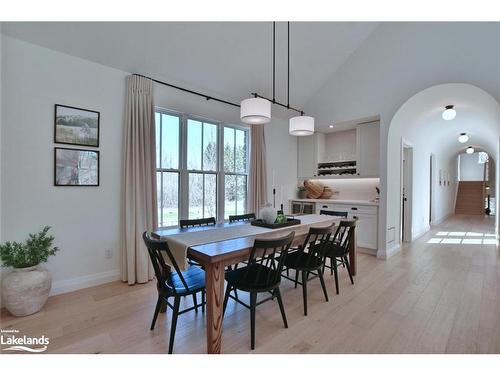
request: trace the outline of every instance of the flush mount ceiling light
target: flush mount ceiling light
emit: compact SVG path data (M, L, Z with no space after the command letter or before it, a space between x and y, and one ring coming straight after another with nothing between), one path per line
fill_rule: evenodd
M473 154L474 152L475 151L473 147L467 147L466 152L468 154Z
M273 67L272 76L272 81L273 93L271 100L257 93L252 93L253 98L246 99L241 102L240 118L242 122L249 124L263 124L268 123L271 119L271 104L275 104L290 110L300 113L300 116L291 117L289 124L289 134L297 136L306 136L314 133L314 118L309 116L305 116L303 111L290 106L290 22L287 23L287 45L288 49L287 62L287 104L280 103L276 99L276 78L275 80L276 72L276 50L275 46L276 38L276 23L273 21L272 38L272 63Z
M458 136L458 141L461 143L465 143L469 140L469 136L465 133L461 133L459 137Z
M452 120L456 117L456 112L454 108L454 105L447 105L445 108L445 109L442 114L442 118L447 121Z
M329 128L334 128L334 125L329 125Z

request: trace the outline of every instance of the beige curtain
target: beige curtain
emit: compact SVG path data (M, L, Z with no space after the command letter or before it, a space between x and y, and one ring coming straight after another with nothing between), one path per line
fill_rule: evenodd
M258 214L260 209L267 201L267 179L266 156L266 148L264 130L264 125L251 125L250 148L250 155L249 188L248 211Z
M124 135L123 156L121 231L122 263L122 280L130 284L147 282L153 278L154 272L141 234L146 230L150 231L157 228L156 193L154 108L153 99L153 82L149 79L132 75L126 78L126 98L124 120Z

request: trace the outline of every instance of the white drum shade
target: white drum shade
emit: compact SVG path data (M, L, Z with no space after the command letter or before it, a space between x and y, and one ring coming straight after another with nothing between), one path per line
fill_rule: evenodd
M289 134L296 136L308 136L314 134L314 118L309 116L297 116L289 119Z
M265 99L259 98L250 98L242 101L241 104L240 117L242 122L249 124L263 124L268 123L271 119L271 102Z

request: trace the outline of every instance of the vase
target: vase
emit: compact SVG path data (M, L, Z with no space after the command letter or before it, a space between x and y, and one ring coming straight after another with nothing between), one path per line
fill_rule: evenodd
M261 209L260 213L260 217L263 221L264 223L271 224L275 223L277 216L277 212L272 206L270 203L268 203Z
M38 266L22 268L16 268L4 277L2 284L2 300L7 310L14 316L24 316L33 314L41 310L48 298L51 288L52 279L50 273L45 268Z
M305 199L307 196L307 191L305 190L299 190L298 193L298 198L301 199Z

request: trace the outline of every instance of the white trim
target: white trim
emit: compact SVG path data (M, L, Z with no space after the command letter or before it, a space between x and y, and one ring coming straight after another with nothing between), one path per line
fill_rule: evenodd
M82 276L70 279L55 281L53 283L50 295L52 296L77 290L95 286L115 281L120 280L121 273L119 269L115 269L99 273Z
M431 224L432 226L441 224L443 222L453 215L454 213L454 211L447 214L441 218L437 220L432 222Z
M377 258L380 259L388 259L399 252L400 252L401 248L401 247L400 243L395 243L393 246L384 251L379 250L377 253Z
M431 230L431 228L429 224L427 223L422 229L415 233L414 234L412 230L412 236L411 240L412 242L416 240L422 236L426 233Z

